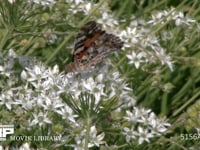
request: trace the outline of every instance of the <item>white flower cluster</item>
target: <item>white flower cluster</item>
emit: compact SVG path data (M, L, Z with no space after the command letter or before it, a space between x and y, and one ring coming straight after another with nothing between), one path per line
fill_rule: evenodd
M172 21L174 22L176 26L186 26L187 28L191 28L191 24L195 23L196 21L192 19L187 16L184 16L183 12L177 12L175 8L171 8L168 10L160 11L153 15L152 16L152 20L151 20L147 23L150 25L156 26L154 25L161 24L166 24L168 22Z
M133 96L131 96L132 91L125 82L118 72L109 72L108 69L102 69L96 76L94 72L92 76L90 73L77 74L73 73L65 74L59 73L58 67L48 68L40 64L36 64L31 67L26 67L26 69L21 72L21 78L14 80L15 84L8 84L6 88L3 88L0 94L0 106L3 106L11 111L16 111L18 106L22 112L16 112L23 114L29 114L29 118L26 123L29 129L34 126L39 125L40 127L46 124L52 124L55 118L52 118L50 114L54 113L60 116L63 120L69 124L69 128L74 129L74 131L70 131L74 137L76 144L71 144L74 148L78 149L82 146L85 147L85 136L86 130L84 120L80 120L79 113L75 112L76 110L81 111L90 111L83 107L90 108L92 109L90 110L98 115L103 107L105 106L105 102L107 103L115 97L118 101L115 106L119 106L114 110L122 110L133 107L135 103ZM145 131L143 134L147 134L145 138L140 137L140 132L143 132L142 126L138 127L137 137L140 138L139 143L146 141L151 137L163 132L166 130L164 123L157 119L153 113L147 114L151 111L146 111L142 109L134 108L134 112L127 111L126 117L124 117L125 121L131 123L136 122L147 126L148 132ZM91 123L89 134L89 138L88 147L100 146L98 145L106 143L103 140L105 133L99 133L93 123ZM128 136L131 130L127 125L124 129L123 134L127 134L126 138L128 142L134 138ZM1 65L0 75L5 76L6 80L12 80L12 78L6 78L9 71L6 74L4 71L7 65ZM74 108L62 99L62 95L67 96L68 102L74 102ZM19 57L11 51L15 59ZM132 124L132 130L135 129L134 124ZM135 132L133 137L136 137ZM14 69L15 68L11 68L10 71ZM8 77L14 76L13 74ZM78 129L81 132L77 132Z
M141 144L145 141L150 143L149 139L155 137L155 136L159 136L166 131L170 124L161 119L156 118L156 116L151 110L139 109L135 107L134 107L132 111L132 112L128 110L126 111L126 115L124 118L129 124L131 126L127 127L124 127L124 129L123 133L126 137L126 141L129 142L129 141L134 139L138 139L138 143Z
M113 33L119 33L119 30L116 30L119 24L118 20L117 20L111 12L106 4L107 3L96 3L88 1L80 0L67 0L65 1L69 4L69 8L70 7L68 11L73 12L71 13L76 14L82 12L83 12L84 15L88 15L93 13L94 11L98 13L98 15L101 15L98 18L94 16L92 17L95 17L91 19L95 19L97 22L98 23L102 25L103 29L105 29Z
M162 65L166 64L171 69L169 70L173 70L173 66L172 64L171 57L169 56L165 53L165 49L160 45L158 37L156 37L154 33L151 33L151 31L144 28L140 28L142 27L140 25L139 28L135 27L126 27L128 28L120 33L122 34L119 35L124 42L125 42L124 47L125 48L130 49L130 51L128 55L127 53L127 57L129 60L129 64L134 64L136 68L139 68L142 63L155 63L157 59L160 60Z
M96 3L94 2L82 0L65 0L65 2L68 6L67 12L69 12L66 17L67 20L74 20L74 15L70 14L80 14L85 16L89 16L95 12L98 15L94 15L89 19L95 20L102 25L103 29L104 29L118 35L124 42L124 46L123 49L129 50L127 55L128 61L129 59L129 64L134 64L135 68L140 68L144 64L156 64L159 60L162 65L167 65L173 72L173 62L170 55L165 52L167 51L166 47L162 46L161 39L164 41L168 40L173 37L173 33L169 31L164 30L160 32L162 36L158 36L157 33L153 32L157 28L164 26L166 24L173 22L174 25L188 29L192 28L192 24L196 23L196 21L186 16L181 12L176 11L175 8L167 9L169 10L160 11L153 15L152 16L151 20L135 20L134 16L129 26L125 30L121 30L118 28L119 22L114 16L110 10L107 3L101 2ZM57 2L52 0L45 1L43 0L31 0L35 3L43 5L51 5ZM48 41L53 44L55 37L50 37L53 39ZM70 24L76 26L72 23L68 23Z
M158 28L164 24L166 24L165 25L172 22L177 26L187 27L186 28L188 31L195 22L196 21L186 16L184 16L182 12L177 12L173 7L172 9L163 11L164 12L159 12L156 14L152 16L152 20L145 22L144 20L140 20L136 21L134 17L133 20L130 24L132 24L120 33L122 34L119 35L123 40L125 43L123 48L130 49L130 53L126 55L129 60L129 64L134 64L136 68L140 68L141 64L148 63L156 63L158 59L160 61L162 65L166 65L171 69L169 70L173 70L173 66L172 61L170 56L166 54L166 49L162 46L160 38L160 36L157 36L153 31L155 27ZM164 30L160 32L162 35L161 39L165 42L173 37L173 36L172 32Z

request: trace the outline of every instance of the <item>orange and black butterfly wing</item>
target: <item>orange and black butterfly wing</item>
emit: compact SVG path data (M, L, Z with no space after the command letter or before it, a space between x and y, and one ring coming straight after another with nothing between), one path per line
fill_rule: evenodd
M86 23L80 30L76 38L74 49L73 58L73 62L72 62L66 66L65 71L68 72L78 72L87 71L93 68L97 65L102 62L102 60L106 57L111 53L119 49L123 46L123 42L116 36L112 34L109 34L97 27L97 23L93 21L89 21L91 22Z
M92 21L90 21L82 27L76 38L74 49L74 51L73 58L75 62L84 63L90 61L91 57L97 54L98 53L94 47L95 43L96 40L106 32L98 28L96 22Z

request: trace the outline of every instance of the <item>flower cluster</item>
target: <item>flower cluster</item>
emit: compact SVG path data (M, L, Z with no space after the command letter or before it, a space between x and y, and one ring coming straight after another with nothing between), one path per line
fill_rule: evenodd
M149 139L155 137L155 136L159 136L164 132L165 132L170 125L170 124L161 119L156 118L156 116L151 110L139 109L135 107L134 107L132 111L127 110L126 112L126 116L124 118L126 123L127 121L130 126L128 127L129 126L124 127L124 129L123 133L126 137L126 141L129 142L134 139L138 139L138 143L140 144L144 142L144 141L149 142L150 142Z
M173 21L174 22L176 26L184 26L191 28L191 24L194 24L196 21L195 20L188 17L189 16L184 16L183 12L179 12L174 9L176 8L170 8L170 9L162 11L157 12L156 14L152 15L152 20L149 21L148 24L154 26L158 25L159 24L167 24L165 23Z
M73 14L77 14L78 13L83 12L84 15L88 15L94 12L94 11L100 15L99 17L92 16L94 17L91 19L95 19L97 22L97 23L101 24L103 28L107 30L115 33L119 33L118 29L116 32L116 28L118 27L119 23L117 19L114 16L109 9L109 7L105 4L107 3L97 3L81 0L69 0L65 1L69 4L69 11L73 13Z
M160 37L159 37L149 29L149 25L148 27L145 26L153 22L152 20L148 21L141 20L137 21L136 22L134 17L133 20L128 27L124 30L119 29L119 22L109 10L108 6L104 3L100 4L81 0L67 0L66 2L68 3L70 8L69 9L73 14L77 14L78 13L83 12L84 15L88 15L94 11L97 11L97 14L100 14L97 19L94 15L92 19L96 19L96 20L106 31L111 32L118 35L123 40L125 44L123 49L128 49L130 50L127 55L127 57L129 60L129 64L134 64L137 69L143 64L150 63L150 64L154 64L160 61L162 65L166 65L171 69L169 70L173 70L173 66L171 58L167 53L166 55L166 50L161 44L159 40ZM178 17L176 16L180 14L175 13L173 18L175 22L176 20L174 19L186 19L183 17ZM161 15L161 17L166 18L166 14L170 15L171 11L164 11L165 15ZM99 8L97 9L93 9L97 7ZM151 25L152 27L153 29L153 25ZM189 23L193 21L188 22ZM163 37L164 39L164 34Z
M195 22L196 21L186 16L184 16L182 12L177 12L173 7L172 9L163 11L164 12L158 12L157 14L153 15L151 20L147 21L141 20L136 21L134 17L133 21L130 24L125 30L121 32L120 36L123 40L125 43L123 48L130 49L130 53L126 55L129 60L129 64L134 64L136 68L140 68L141 64L152 63L156 63L158 59L160 61L162 65L166 65L171 69L169 70L173 70L173 64L171 58L167 53L166 55L166 49L162 45L160 38L160 36L157 36L157 33L151 31L156 27L161 29L162 26L172 22L177 26L181 26L185 28L190 29L191 27ZM161 36L162 42L168 42L166 41L172 39L173 35L171 31L168 31L164 30L162 31L161 32Z
M172 72L173 68L173 61L171 57L167 52L167 48L161 42L165 42L173 37L173 32L164 30L160 32L161 36L158 33L154 32L155 28L162 30L162 27L170 23L172 23L177 26L182 27L188 30L192 28L192 25L196 23L196 21L186 16L181 12L176 11L175 8L173 8L166 10L160 11L152 15L151 19L146 21L147 20L138 20L133 16L131 21L129 26L128 26L123 30L118 27L120 23L114 16L109 7L107 3L101 2L97 3L89 1L79 0L66 0L61 3L66 4L67 14L66 12L65 17L61 18L64 21L69 20L76 20L72 14L80 14L84 16L89 16L95 12L96 15L91 16L88 20L95 20L102 25L103 29L104 29L118 35L123 40L125 44L123 49L129 50L127 56L126 54L129 64L134 64L135 68L137 69L146 64L155 64L159 62L163 65L167 65ZM42 0L35 0L31 2L45 6L51 6L57 2L54 0L50 0L46 1ZM47 40L49 44L55 43L55 40L57 40L57 36L53 34L47 33L50 36L47 36ZM73 22L67 22L72 26L77 27L77 24L75 24ZM122 19L121 22L125 22Z
M108 123L112 122L111 127L117 127L128 143L136 139L140 145L144 142L150 142L151 138L159 136L165 132L170 125L162 119L158 119L154 113L149 110L135 107L135 100L133 96L133 92L125 80L118 71L112 71L106 68L101 68L100 70L81 74L73 73L66 74L60 73L57 64L52 68L48 68L40 63L31 63L24 57L19 57L11 49L7 58L0 55L0 75L2 78L0 88L0 107L4 110L8 110L19 116L24 120L23 124L23 128L30 130L36 126L43 128L56 124L57 122L65 128L58 131L48 130L48 134L58 134L68 137L62 141L67 146L71 146L77 149L81 149L95 147L99 147L107 142L104 138L107 134L99 122L98 118L106 118ZM136 68L140 68L141 64L155 63L159 60L162 65L166 65L173 71L173 67L171 57L166 54L166 50L162 45L156 33L154 33L145 25L151 25L152 28L159 24L173 20L177 26L181 25L188 26L195 21L188 20L180 13L175 13L171 10L162 12L152 17L152 20L148 21L141 20L137 21L133 20L125 30L118 29L119 22L109 10L107 5L81 0L64 0L69 6L67 20L77 14L89 15L95 10L100 17L94 16L90 19L96 19L106 31L110 31L118 35L125 43L123 49L129 52L125 56L129 60L128 64L134 64ZM49 44L53 44L58 37L50 32L52 30L47 30L45 37ZM34 0L31 2L45 6L51 6L57 2L54 0L50 0L46 1L40 0ZM169 40L174 36L169 33L163 32L162 41ZM16 62L22 66L21 70L16 70ZM115 119L119 119L123 122L115 122Z
M80 73L82 74L71 73L67 74L59 73L57 65L52 68L47 68L43 65L39 63L24 68L21 72L21 77L17 80L7 78L6 77L11 74L12 67L9 71L5 71L8 64L5 63L0 66L1 69L0 74L6 78L5 83L10 80L16 84L10 84L0 92L0 106L14 112L24 118L25 121L23 122L24 128L30 129L35 126L43 127L49 124L53 124L55 121L54 115L58 116L56 122L61 121L65 127L67 125L71 132L63 132L61 131L58 133L64 136L66 134L74 138L76 144L69 143L68 145L73 147L76 149L84 148L86 146L91 147L98 146L107 142L102 140L106 134L105 132L99 133L98 129L94 123L93 125L92 117L96 118L100 117L102 112L106 107L110 109L109 105L112 101L111 107L116 109L106 111L117 113L122 113L129 108L135 106L135 101L132 94L132 89L129 88L128 85L118 72L112 72L108 69L103 67L98 72ZM124 118L126 122L131 122L135 118L136 122L148 126L148 132L145 131L147 138L142 139L142 128L138 127L137 137L140 138L139 143L147 141L151 132L152 137L166 130L165 124L156 119L155 115L152 113L148 115L149 111L144 114L145 110L134 108L135 113L127 111L127 114ZM122 135L129 131L129 126L126 126ZM11 51L13 60L19 57ZM126 139L128 141L132 140L127 133ZM135 129L134 123L130 128ZM11 76L17 76L19 75L13 74ZM87 132L89 136L85 136ZM67 143L65 139L63 142ZM6 56L2 61L6 59ZM84 121L89 120L91 121Z

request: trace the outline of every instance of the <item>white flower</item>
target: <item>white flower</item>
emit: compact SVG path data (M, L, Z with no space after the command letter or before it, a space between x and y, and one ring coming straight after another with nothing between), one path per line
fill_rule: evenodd
M138 138L138 143L141 144L145 141L147 142L151 142L148 140L153 137L153 134L152 133L147 130L149 129L145 129L141 127L138 127L138 134L139 140Z
M21 78L25 80L27 80L28 75L27 75L26 71L23 70L21 73Z
M3 146L1 144L0 146L0 150L4 150Z
M30 126L32 126L38 124L40 125L38 126L41 126L45 124L50 124L53 122L49 121L51 120L47 118L47 111L46 113L40 112L38 113L40 114L32 113L34 118L31 122Z
M14 95L12 90L7 90L9 91L3 92L0 96L0 105L5 105L10 111L11 109L11 105L14 103L13 100Z
M101 145L99 144L103 144L106 142L102 141L105 135L104 133L98 134L97 136L97 131L95 126L92 126L90 129L90 142L91 146L95 146L94 145L98 147Z
M148 120L149 124L152 128L152 132L154 132L154 134L160 135L160 133L162 133L166 131L168 126L169 128L171 125L165 121L163 120L165 119L157 119L154 113L153 112L149 115Z
M8 77L10 77L11 71L7 68L5 67L7 66L0 66L0 74L4 75Z
M24 90L27 92L25 93L23 93L23 90L19 90L17 94L18 96L16 100L16 102L18 102L21 106L23 108L26 110L31 110L35 105L36 107L36 100L32 95L33 92L34 94L34 91L30 89L29 89L25 86L21 87L25 89Z
M105 141L102 141L105 135L104 133L99 134L97 135L98 132L97 131L95 126L91 126L93 127L90 127L89 135L89 139L88 143L89 142L87 146L89 147L87 148L90 148L96 146L96 147L100 147L101 144L105 144ZM75 148L73 149L80 150L84 150L85 144L85 139L86 129L82 130L79 135L78 133L75 138L76 144L77 145L71 145Z
M144 57L145 58L146 57L146 53L142 52L141 52L137 54L133 51L132 52L132 53L128 55L126 55L129 60L130 60L129 63L130 64L134 64L137 69L139 68L141 62L143 62L145 61L141 59Z
M54 92L50 93L48 94L50 95L45 95L45 93L43 93L42 92L41 97L43 97L44 100L42 104L41 105L45 110L54 111L55 111L60 108L64 106L64 103L62 103L60 98L57 94L57 96L53 94L52 93Z
M72 85L71 83L69 87L69 83L68 86L66 86L69 91L69 92L73 97L78 99L80 94L82 94L80 93L85 91L85 90L82 84L81 84L77 81L73 80Z
M83 86L87 89L89 93L93 94L95 97L95 104L98 104L101 97L101 96L105 96L104 89L104 84L100 84L99 82L99 84L91 77L89 78L88 79L83 81Z
M126 112L126 117L125 115L124 119L130 122L135 123L139 120L136 119L138 119L135 114L131 112L128 110Z
M143 122L144 119L142 118L144 117L148 118L147 117L150 111L151 113L151 110L147 109L149 110L141 109L134 107L134 108L131 113L128 109L126 112L126 117L125 115L124 119L132 123L141 122Z
M140 35L141 37L140 33L137 33L137 29L134 27L135 28L127 27L126 30L121 31L121 33L119 35L120 38L123 39L124 43L125 41L124 46L125 47L127 48L134 47L135 44L139 42L139 40L138 42Z
M19 150L30 150L33 149L29 147L31 146L27 143L22 144L19 148Z
M49 68L48 71L51 77L55 78L59 73L59 70L58 65L56 65L52 68Z
M91 3L87 3L85 6L85 10L84 8L85 11L84 11L86 15L88 15L92 7L92 4Z
M171 71L173 71L173 65L171 59L171 57L165 54L165 53L164 49L156 47L154 47L155 52L161 62L162 65L167 64Z
M12 49L13 48L9 49L8 53L8 57L15 58L17 58L18 57L14 50Z
M134 131L134 128L132 128L130 129L126 127L122 130L125 130L121 133L125 135L126 135L126 141L129 142L133 139L135 139L137 134L138 133Z
M109 30L113 30L115 28L116 30L116 28L119 23L118 22L111 13L106 12L106 10L105 10L101 12L102 16L102 17L97 20L97 23L101 24L103 28ZM115 32L114 30L113 32Z
M95 81L99 83L103 82L104 76L104 74L100 73L102 74L97 75L97 76L95 80Z
M30 77L27 79L29 82L35 81L39 81L48 77L48 72L45 67L40 65L39 67L39 65L35 65L32 69L30 68L26 68L26 70L27 70Z
M75 118L79 116L75 115L74 115L72 110L69 106L65 105L65 106L61 108L61 109L56 111L58 114L62 116L63 120L66 120L67 119L74 123L75 123Z

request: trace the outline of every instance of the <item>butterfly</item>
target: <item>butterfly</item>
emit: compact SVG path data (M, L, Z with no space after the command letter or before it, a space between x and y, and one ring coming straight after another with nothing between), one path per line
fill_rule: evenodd
M104 58L108 57L110 53L111 53L118 50L118 49L122 48L123 44L123 43L120 38L114 35L115 34L110 34L105 31L100 29L95 21L91 21L87 23L80 29L80 30L76 37L73 53L73 57L72 62L65 66L65 73L74 72L84 72L89 71L93 69L104 60Z

